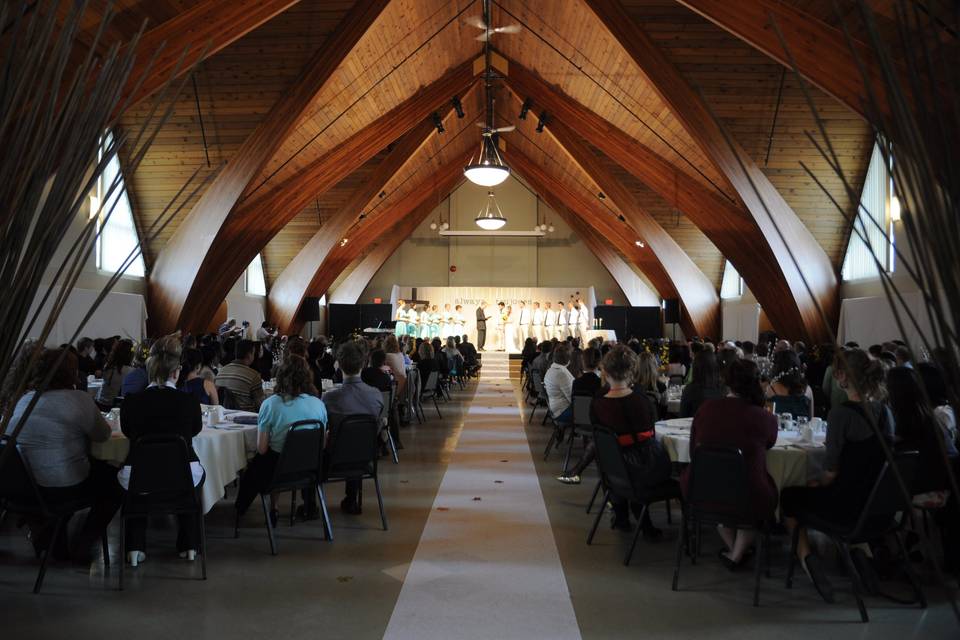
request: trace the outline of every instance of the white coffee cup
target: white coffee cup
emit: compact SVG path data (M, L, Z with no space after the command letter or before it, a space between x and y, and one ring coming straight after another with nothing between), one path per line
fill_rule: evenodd
M218 423L221 423L225 421L225 416L224 407L221 405L216 405L216 418Z
M804 426L801 432L801 441L809 443L813 442L814 436L814 432L813 427L809 425Z
M823 423L823 419L819 417L815 417L811 419L810 423L813 433L817 433L821 430Z

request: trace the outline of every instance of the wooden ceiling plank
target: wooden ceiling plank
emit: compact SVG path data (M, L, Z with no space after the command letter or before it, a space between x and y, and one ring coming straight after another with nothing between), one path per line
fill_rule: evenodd
M629 190L607 170L579 136L561 122L548 124L546 129L572 157L573 159L616 205L630 225L636 230L647 247L661 264L677 295L682 301L686 313L690 315L696 335L707 336L718 335L720 330L720 300L715 287L677 243L639 202Z
M554 119L563 122L686 215L737 268L777 328L786 335L820 339L822 334L818 317L812 325L818 329L808 334L801 310L770 242L753 218L740 205L721 196L588 109L513 60L508 60L507 82L516 93L525 96L534 96L539 108L546 109Z
M160 253L150 275L148 299L152 334L162 334L187 325L204 326L224 295L200 305L205 311L204 317L196 316L195 300L209 297L213 292L204 290L207 283L198 278L203 263L231 250L230 246L219 246L217 242L244 192L299 123L315 97L342 62L388 4L390 0L372 0L354 5L337 29L324 43L305 67L298 82L284 93L207 189Z
M851 44L865 69L882 115L889 115L889 106L885 94L880 70L869 47L858 40L848 41L843 31L787 3L776 0L753 0L749 2L731 2L727 0L677 0L683 5L792 70L791 55L799 73L815 85L866 119L869 100L862 73L851 51ZM789 51L788 55L773 25L774 21L779 29Z
M136 59L124 91L120 104L133 105L159 90L177 72L177 77L188 71L205 56L210 57L296 3L300 0L205 0L195 6L146 31L138 41Z

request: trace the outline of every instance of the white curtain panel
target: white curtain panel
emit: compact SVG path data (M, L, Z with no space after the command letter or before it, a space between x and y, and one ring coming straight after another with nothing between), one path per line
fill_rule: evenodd
M722 308L722 336L724 340L741 341L750 341L757 342L759 333L759 327L760 305L756 303L723 303Z
M89 337L94 338L118 335L138 341L146 336L147 309L143 295L138 294L110 292L83 328L80 337ZM56 346L68 342L99 294L99 291L78 288L72 291L47 340L47 346ZM48 300L27 337L37 337L49 317L52 304ZM28 322L38 305L43 292L41 291L34 302L28 317Z

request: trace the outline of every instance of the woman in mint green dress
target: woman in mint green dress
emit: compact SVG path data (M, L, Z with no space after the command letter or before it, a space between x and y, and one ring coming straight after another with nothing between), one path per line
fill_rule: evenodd
M395 325L395 334L398 338L407 334L407 328L405 302L402 300L397 300L397 309L395 315L396 324Z

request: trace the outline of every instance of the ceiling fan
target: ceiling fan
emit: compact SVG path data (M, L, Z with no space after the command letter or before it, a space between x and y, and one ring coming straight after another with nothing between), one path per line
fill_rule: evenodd
M485 30L480 40L484 43L485 69L484 73L486 112L486 119L484 124L477 123L482 129L481 144L479 154L464 170L465 177L475 184L487 187L499 185L509 177L510 169L501 159L494 136L515 130L515 125L496 127L494 121L494 91L493 82L495 75L491 62L491 48L490 37L495 33L516 33L520 28L517 24L495 29L490 27L490 0L483 0L483 18L471 18L467 22ZM498 218L501 227L506 219Z

